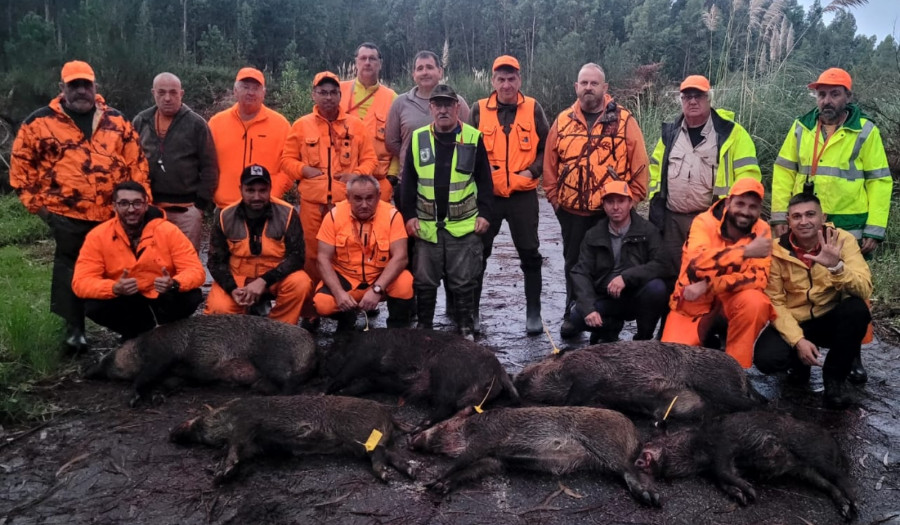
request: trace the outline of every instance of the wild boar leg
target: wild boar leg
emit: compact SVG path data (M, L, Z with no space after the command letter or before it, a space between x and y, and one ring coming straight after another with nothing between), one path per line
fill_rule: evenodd
M249 459L257 454L259 450L252 442L236 441L230 441L225 458L222 461L214 476L214 482L218 484L230 481L234 476L241 461Z
M133 407L141 400L146 398L160 378L165 375L174 363L174 359L155 355L146 360L134 380L133 386L134 390L134 396L129 404Z
M825 478L829 473L820 473L815 468L808 466L804 466L793 471L793 474L801 479L805 480L817 488L827 493L837 506L843 518L849 521L855 519L857 514L857 508L852 496L846 487L841 487L836 485L846 485L841 478L832 478L837 483L833 483Z
M462 484L479 479L485 476L500 473L503 469L502 463L499 459L491 457L485 457L473 460L465 455L459 458L447 471L436 480L427 485L428 488L440 494L446 494L454 490Z
M659 495L654 488L649 476L638 471L634 468L627 468L622 474L625 481L631 494L642 503L652 506L660 506Z
M417 474L416 469L408 456L392 447L384 447L386 460L390 465L410 479L415 479Z
M745 506L756 499L756 493L752 486L739 475L733 461L734 455L734 451L726 446L720 446L720 450L717 449L714 460L713 471L719 483L721 489L735 499L742 505Z
M370 458L374 475L380 480L387 483L387 462L385 446L380 444L375 447L373 451L369 453Z

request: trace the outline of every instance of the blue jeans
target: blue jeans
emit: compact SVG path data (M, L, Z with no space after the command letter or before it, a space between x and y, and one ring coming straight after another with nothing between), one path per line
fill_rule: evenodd
M596 328L588 327L584 321L585 313L579 311L577 306L573 307L569 319L580 330L591 330L595 336L591 339L607 342L617 340L625 320L637 320L637 331L633 340L647 340L652 339L654 330L668 303L668 292L665 282L659 278L651 280L639 289L626 288L618 299L608 296L605 289L593 306L603 319L603 326Z

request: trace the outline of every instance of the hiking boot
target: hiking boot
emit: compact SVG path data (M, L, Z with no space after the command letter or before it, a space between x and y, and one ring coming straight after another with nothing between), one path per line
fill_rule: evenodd
M853 399L847 389L846 380L832 377L828 375L823 375L824 393L824 397L823 401L826 408L834 409L838 410L847 408L853 403Z
M69 326L67 329L66 336L64 343L66 348L67 353L77 355L86 352L89 348L83 329L73 326Z
M573 322L566 318L563 322L560 328L560 336L564 339L568 339L576 337L580 335L581 331Z
M797 365L788 369L787 372L786 382L791 385L796 386L804 386L809 384L811 373L811 367L804 365Z
M321 318L317 317L313 318L304 318L301 320L300 327L305 329L312 334L315 334L319 328L321 323Z
M868 374L861 362L861 357L857 356L851 365L851 369L847 379L850 383L858 385L866 383L868 379Z

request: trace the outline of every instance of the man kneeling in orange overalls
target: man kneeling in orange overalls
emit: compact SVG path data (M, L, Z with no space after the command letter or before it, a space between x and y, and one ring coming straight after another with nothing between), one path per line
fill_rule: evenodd
M235 314L246 313L261 315L293 325L297 324L302 306L312 290L311 278L303 271L304 259L303 231L298 215L291 204L271 197L272 181L269 171L261 165L250 165L245 168L240 177L241 201L225 207L217 214L210 238L208 268L215 281L207 299L205 314ZM274 296L275 306L270 305Z
M765 188L754 178L744 178L734 183L727 198L717 202L694 219L684 246L680 274L670 301L671 311L667 318L661 341L718 348L720 343L718 332L725 323L727 332L724 350L744 368L752 367L754 344L760 332L775 315L771 302L764 292L768 282L772 248L771 230L766 222L759 218Z
M368 175L360 175L350 180L346 185L347 201L339 202L325 217L317 236L318 244L317 263L322 279L314 297L315 308L320 316L338 315L338 330L351 329L355 324L357 312L377 309L379 301L387 300L389 314L387 327L403 327L409 323L413 293L413 276L406 268L407 262L407 236L402 216L392 205L380 200L380 187L377 179Z

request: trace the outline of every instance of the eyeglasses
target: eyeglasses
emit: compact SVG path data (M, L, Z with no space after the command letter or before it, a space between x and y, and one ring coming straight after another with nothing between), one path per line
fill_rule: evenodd
M681 94L681 101L697 101L704 100L708 97L708 93L699 93L695 94Z
M336 97L340 95L340 91L338 90L316 90L315 92L318 96L325 97Z
M115 203L117 207L126 210L131 208L138 209L142 207L146 202L142 199L133 201L121 200Z

